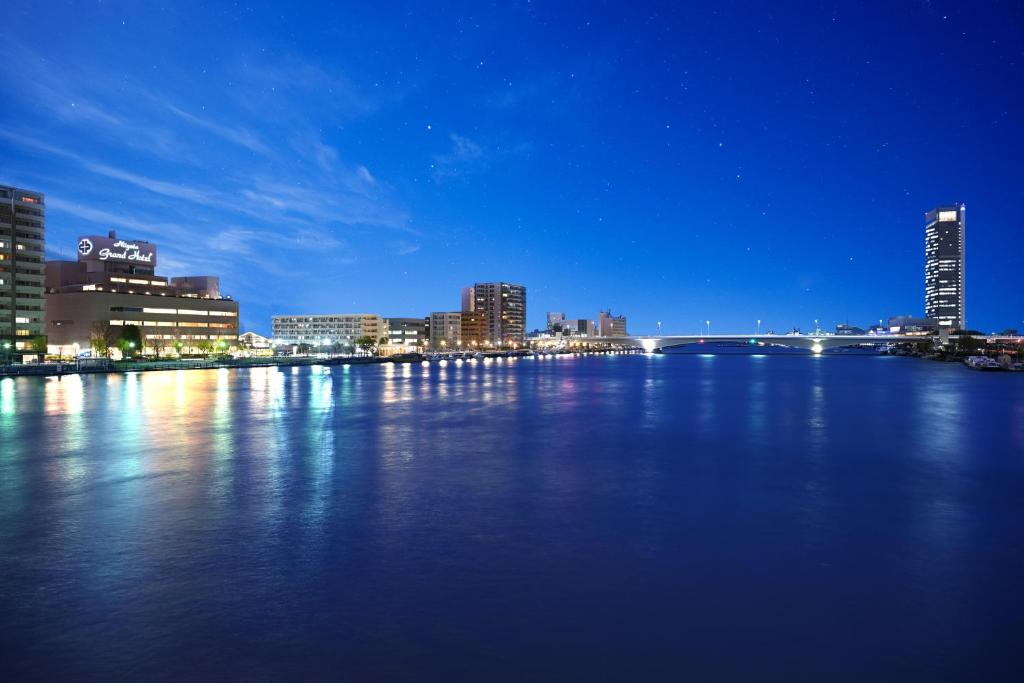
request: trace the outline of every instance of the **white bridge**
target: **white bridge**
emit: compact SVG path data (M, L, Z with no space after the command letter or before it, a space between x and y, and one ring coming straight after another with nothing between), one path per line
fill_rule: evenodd
M931 343L938 338L931 336L890 334L876 335L793 334L769 334L759 335L726 334L722 335L669 335L565 338L561 341L571 346L595 343L632 348L641 348L649 353L668 348L699 344L721 344L746 345L751 347L764 346L781 346L805 349L817 354L829 349L865 345L879 345L905 343Z

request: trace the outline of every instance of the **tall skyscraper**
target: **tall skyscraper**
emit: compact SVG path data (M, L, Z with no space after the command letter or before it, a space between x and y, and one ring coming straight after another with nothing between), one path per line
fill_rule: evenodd
M966 212L965 205L961 203L938 207L926 214L925 251L925 316L937 320L939 325L953 329L966 329L964 282L964 247Z
M29 352L32 338L45 335L44 261L45 257L45 203L43 194L8 186L0 186L0 348L14 354ZM0 350L0 357L7 356Z
M477 283L471 288L463 289L463 311L467 312L467 303L465 299L467 290L472 292L472 301L470 311L483 314L486 331L482 343L498 347L506 347L521 344L525 341L526 297L525 286L501 282L491 283Z

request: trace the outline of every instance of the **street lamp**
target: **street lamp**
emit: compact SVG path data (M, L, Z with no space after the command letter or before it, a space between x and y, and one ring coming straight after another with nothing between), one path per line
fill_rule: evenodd
M710 320L706 320L705 323L707 327L707 336L710 336Z
M756 333L759 337L760 333L760 330L761 320L759 319L756 321L757 325L756 329Z
M661 333L662 324L661 321L658 321L657 324L657 330L659 337Z

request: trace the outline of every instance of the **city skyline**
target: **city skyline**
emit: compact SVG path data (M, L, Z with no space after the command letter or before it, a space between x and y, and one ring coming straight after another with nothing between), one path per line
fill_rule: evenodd
M69 258L77 235L117 231L160 243L167 272L219 274L223 291L241 302L241 329L268 333L272 314L365 311L391 317L460 310L459 291L468 281L520 281L531 291L526 329L542 328L549 309L590 317L607 308L627 314L632 333L693 332L709 317L718 329L810 327L813 320L867 324L892 315L924 315L922 216L934 207L961 200L971 207L966 288L969 327L986 331L1021 326L1024 311L1004 286L1024 265L1015 211L1022 140L1021 94L1003 84L1020 81L1019 29L1009 9L972 10L941 3L884 9L788 10L637 9L525 4L463 16L443 6L427 14L410 5L401 28L374 8L353 8L342 18L319 7L284 17L263 6L237 16L198 6L174 12L115 5L68 13L59 8L14 2L10 22L18 39L0 85L9 103L0 114L0 183L46 193L48 258ZM811 47L824 38L837 48L825 57ZM776 67L769 82L758 72L766 59Z

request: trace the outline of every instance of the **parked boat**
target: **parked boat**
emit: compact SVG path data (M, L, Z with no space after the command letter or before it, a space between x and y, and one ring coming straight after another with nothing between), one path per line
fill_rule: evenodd
M983 356L969 356L964 362L969 368L979 370L987 371L1002 370L1002 367L994 359Z

